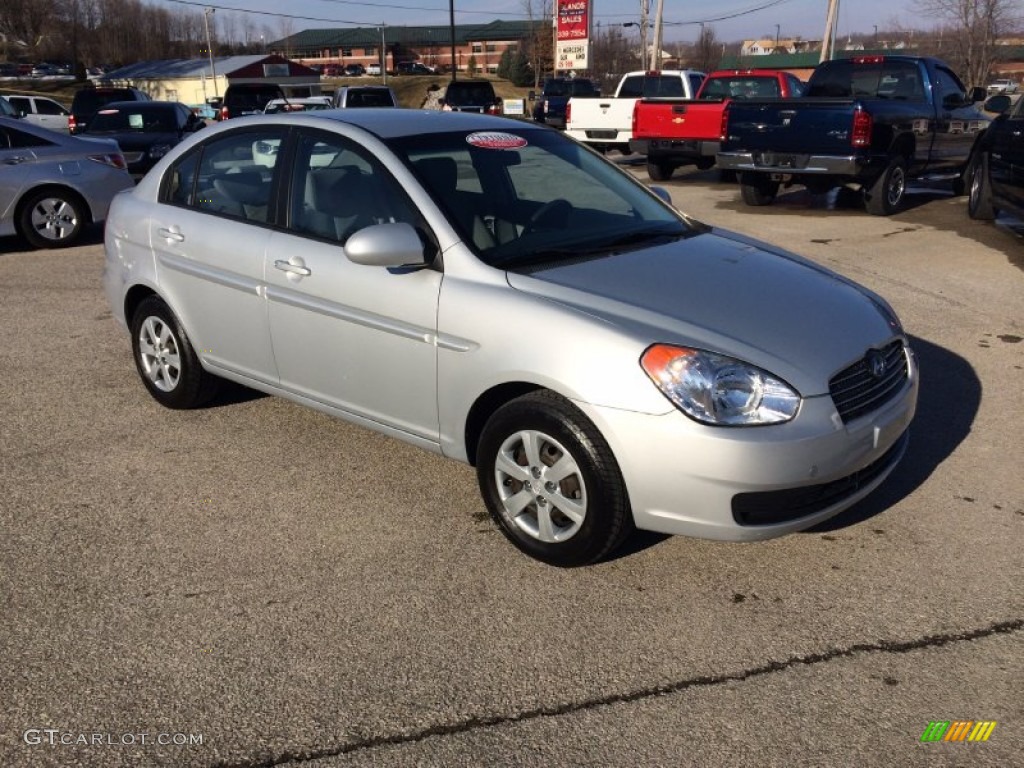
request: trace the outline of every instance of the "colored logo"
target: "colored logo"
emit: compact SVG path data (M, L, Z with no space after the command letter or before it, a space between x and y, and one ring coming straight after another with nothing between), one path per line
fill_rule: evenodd
M886 359L881 353L876 350L869 350L865 357L866 364L870 373L875 379L879 379L883 377L886 371L887 365Z
M930 721L920 738L920 742L937 742L941 741L950 742L978 742L987 741L991 735L997 723L996 721Z
M516 149L526 146L528 142L525 138L512 134L500 132L476 132L467 136L466 141L473 146L481 148L494 149Z

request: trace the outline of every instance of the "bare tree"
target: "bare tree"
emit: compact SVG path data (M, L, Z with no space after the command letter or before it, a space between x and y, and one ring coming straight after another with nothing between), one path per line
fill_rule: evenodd
M712 26L701 24L700 32L693 49L693 58L692 67L707 73L719 68L723 54L723 44L718 38Z
M521 0L530 28L529 37L526 42L527 49L526 54L534 73L534 87L538 88L544 73L553 69L554 59L554 13L553 0Z
M917 0L916 5L923 14L940 22L942 33L939 39L949 47L943 53L945 58L960 74L969 85L980 85L987 82L993 65L997 58L996 36L1017 28L1020 22L1020 0Z

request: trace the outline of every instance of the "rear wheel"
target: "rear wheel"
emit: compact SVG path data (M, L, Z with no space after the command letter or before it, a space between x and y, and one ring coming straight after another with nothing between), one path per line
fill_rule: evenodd
M897 213L905 202L906 182L906 160L901 156L892 157L884 172L864 191L866 209L871 215L887 216Z
M715 165L715 157L702 157L696 160L695 164L698 170L707 170L711 168Z
M993 220L997 214L997 210L992 202L987 153L980 153L970 164L968 173L969 181L968 214L972 219L983 220Z
M219 380L203 369L181 324L164 301L151 295L140 303L132 319L131 329L134 358L139 375L150 394L164 406L174 409L187 409L199 407L209 401L216 393Z
M66 190L50 189L35 193L27 201L21 212L19 224L20 232L31 245L37 248L56 248L69 246L78 238L84 225L85 205L78 196Z
M524 553L544 562L561 567L583 566L604 557L624 541L632 530L632 518L624 482L612 452L600 432L578 408L556 394L540 390L511 401L496 411L489 419L480 438L477 456L477 473L481 492L491 515L505 536Z
M750 206L763 206L771 204L777 195L779 187L779 182L771 180L768 176L762 174L748 173L741 173L739 179L743 201Z
M675 169L674 165L665 161L652 161L648 160L647 169L649 177L652 181L668 181L671 177Z

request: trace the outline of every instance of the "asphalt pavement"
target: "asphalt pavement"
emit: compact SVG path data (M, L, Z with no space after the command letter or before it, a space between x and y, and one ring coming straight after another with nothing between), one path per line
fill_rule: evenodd
M127 335L113 323L101 289L101 232L76 249L33 252L11 237L0 244L0 766L814 766L1009 766L1024 755L1024 405L1024 224L1004 217L993 225L968 220L965 199L915 189L908 211L888 219L869 216L847 197L788 191L767 208L747 208L716 173L681 171L666 184L677 206L709 223L760 237L832 267L882 293L900 313L921 361L922 390L909 453L894 475L869 499L818 529L763 543L731 544L642 534L613 559L584 569L558 570L527 559L507 543L486 516L472 469L279 399L232 388L208 409L174 413L155 404L136 377ZM987 742L921 742L932 721L996 721Z

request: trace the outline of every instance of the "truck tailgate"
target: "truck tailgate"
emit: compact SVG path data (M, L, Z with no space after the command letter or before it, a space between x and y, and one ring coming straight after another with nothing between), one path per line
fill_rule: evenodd
M798 100L733 101L728 107L728 135L722 146L722 151L746 151L769 150L775 152L799 154L842 154L852 151L851 136L853 117L857 102L849 99L815 98L803 98Z
M717 141L720 136L722 111L726 100L659 100L645 99L637 104L637 118L634 124L634 138L662 138L666 137L711 140Z

